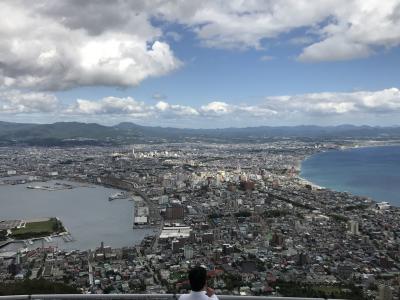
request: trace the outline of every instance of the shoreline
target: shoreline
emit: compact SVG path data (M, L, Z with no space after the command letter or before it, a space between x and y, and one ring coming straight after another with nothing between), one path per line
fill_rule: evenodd
M48 242L52 240L52 238L61 238L65 236L71 235L69 231L64 225L60 219L59 217L51 217L47 219L49 220L54 219L61 224L63 230L59 232L54 231L46 235L40 236L35 236L24 238L18 239L20 238L9 238L2 242L5 242L0 245L0 249L8 245L9 244L23 244L24 246L33 245L34 242L44 240ZM24 222L29 223L29 222L25 220L21 220Z
M353 196L363 197L368 198L374 202L374 203L378 203L383 201L379 201L371 196L362 195L356 194L352 192L346 191L340 191L336 189L332 188L326 187L321 186L301 176L302 166L305 161L313 156L321 153L325 153L331 151L342 151L359 149L364 148L392 147L400 147L400 141L391 141L383 142L383 144L373 145L369 144L365 144L352 146L341 146L336 149L324 149L311 154L307 155L301 159L297 162L298 172L296 177L302 184L306 184L310 185L314 189L324 189L340 193L347 193ZM392 207L397 207L388 201Z

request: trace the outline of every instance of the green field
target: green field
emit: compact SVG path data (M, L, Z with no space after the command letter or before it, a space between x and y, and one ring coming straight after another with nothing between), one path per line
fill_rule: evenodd
M14 229L12 231L11 237L17 239L26 239L47 236L65 231L64 227L63 227L62 223L55 218L51 218L47 221L33 222L27 223L24 228L20 228Z

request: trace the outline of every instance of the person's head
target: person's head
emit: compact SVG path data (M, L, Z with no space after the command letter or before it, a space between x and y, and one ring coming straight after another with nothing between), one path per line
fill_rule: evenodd
M189 272L189 279L192 291L196 291L195 292L203 290L206 284L207 276L207 272L205 268L199 266L192 268Z

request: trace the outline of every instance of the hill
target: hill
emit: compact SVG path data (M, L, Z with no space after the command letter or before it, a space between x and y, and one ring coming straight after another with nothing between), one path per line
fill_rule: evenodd
M159 127L143 126L133 123L126 122L111 126L100 125L95 123L61 122L50 124L37 124L0 122L0 145L40 145L45 146L98 145L115 145L131 143L151 143L197 141L220 142L264 142L277 139L285 138L308 139L373 139L400 138L400 127L381 127L348 125L332 126L316 126L312 125L294 126L268 126L237 128L209 129L186 129L167 127Z

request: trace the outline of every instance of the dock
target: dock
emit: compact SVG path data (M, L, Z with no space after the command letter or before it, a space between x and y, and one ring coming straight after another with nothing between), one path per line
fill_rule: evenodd
M74 240L74 239L71 234L67 233L69 234L66 234L61 236L64 242L73 242Z

